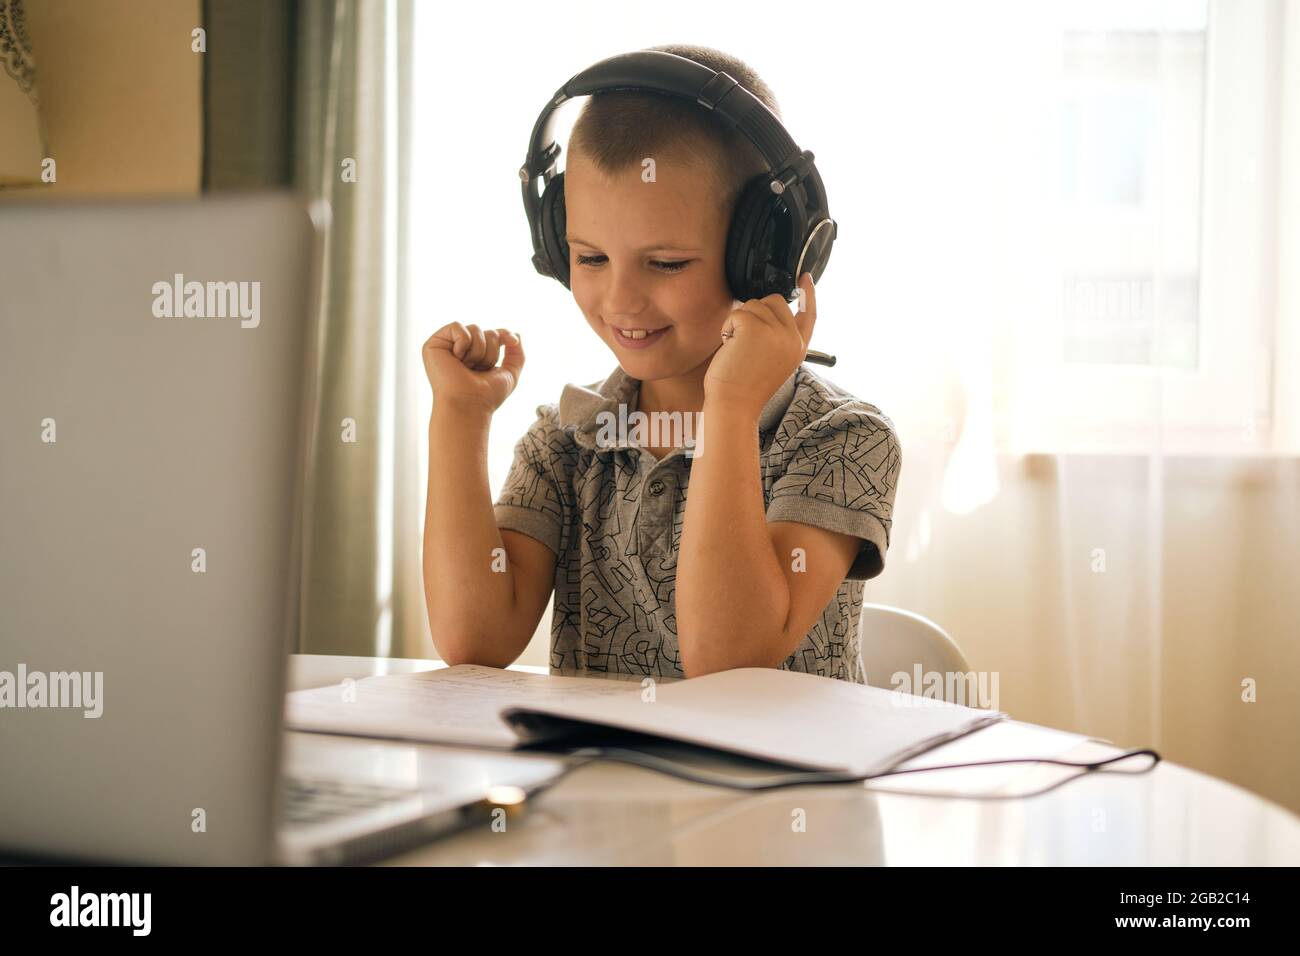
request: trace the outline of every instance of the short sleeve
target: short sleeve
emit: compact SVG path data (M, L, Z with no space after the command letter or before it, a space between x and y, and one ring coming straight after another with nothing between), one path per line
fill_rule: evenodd
M872 405L855 400L832 407L798 430L783 446L784 470L773 482L767 513L768 522L797 522L859 537L863 543L846 577L866 581L882 573L890 537L894 501L901 468L901 447L893 422Z
M576 456L574 441L559 428L556 405L538 407L538 418L516 444L511 468L494 508L498 528L523 533L543 543L559 556L561 550L564 522L566 490Z

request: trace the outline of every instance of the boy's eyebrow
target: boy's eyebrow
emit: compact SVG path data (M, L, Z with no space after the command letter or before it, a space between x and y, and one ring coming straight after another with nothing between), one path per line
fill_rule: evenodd
M670 242L662 242L660 243L647 246L635 251L643 253L658 250L665 250L669 249L687 251L697 251L694 247L688 244L678 244ZM598 248L597 244L588 241L572 235L565 235L566 242L571 244L576 243L586 245L594 248Z

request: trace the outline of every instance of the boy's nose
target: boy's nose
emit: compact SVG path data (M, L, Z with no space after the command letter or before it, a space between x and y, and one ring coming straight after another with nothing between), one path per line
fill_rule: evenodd
M644 311L647 301L645 293L638 280L625 273L621 276L617 275L613 276L605 292L605 314L610 317L631 318Z

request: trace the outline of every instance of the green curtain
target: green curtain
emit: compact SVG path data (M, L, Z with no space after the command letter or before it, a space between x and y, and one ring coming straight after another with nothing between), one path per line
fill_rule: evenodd
M305 494L299 652L396 656L413 643L405 632L424 625L423 595L418 585L418 513L412 513L417 493L412 454L400 397L409 384L393 352L405 311L401 295L405 245L404 202L409 153L411 0L330 0L265 3L222 0L206 6L209 52L206 94L205 183L210 190L288 185L306 195L328 201L331 209L317 338L317 397Z

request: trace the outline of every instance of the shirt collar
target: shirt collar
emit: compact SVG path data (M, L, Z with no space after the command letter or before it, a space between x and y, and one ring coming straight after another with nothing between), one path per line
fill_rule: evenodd
M558 410L558 418L561 429L570 433L581 447L596 448L596 435L600 427L599 414L605 411L617 417L619 405L624 405L628 414L636 410L639 398L640 382L627 375L621 367L617 367L601 382L591 386L566 385L562 392ZM793 397L798 368L766 402L759 418L759 431L764 432L773 430L785 414Z

